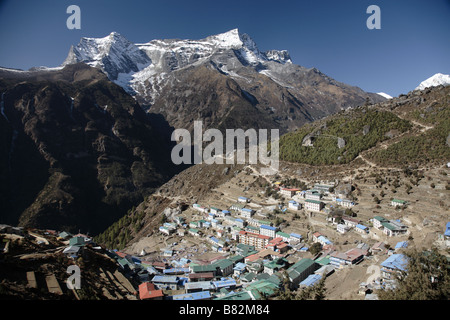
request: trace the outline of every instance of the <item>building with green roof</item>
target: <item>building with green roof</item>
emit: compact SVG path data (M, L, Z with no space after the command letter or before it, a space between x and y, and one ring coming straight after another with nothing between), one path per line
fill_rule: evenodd
M320 267L316 262L311 259L307 258L305 258L300 260L290 267L288 268L287 272L290 280L295 287L297 287L299 283L305 279Z
M251 292L255 299L256 300L260 300L273 295L278 291L279 287L279 286L272 282L267 279L262 279L264 280L259 280L252 283L246 287L246 290Z
M396 207L398 206L402 206L407 204L407 201L398 199L392 199L391 201L391 205Z
M216 298L213 300L225 300L238 301L253 300L252 297L252 295L247 291L239 291L241 292L237 292L221 297Z
M217 261L212 264L215 268L220 270L220 274L223 276L227 276L233 272L233 268L234 264L233 261L232 261L228 259L222 259Z

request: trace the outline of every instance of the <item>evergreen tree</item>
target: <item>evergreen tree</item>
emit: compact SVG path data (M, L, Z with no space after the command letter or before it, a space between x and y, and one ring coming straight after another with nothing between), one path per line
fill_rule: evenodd
M383 300L448 300L450 297L450 281L449 260L444 256L438 253L434 248L432 251L427 251L419 252L415 250L409 251L405 253L408 261L406 271L398 273L396 289L391 290L382 290L378 291L379 298Z

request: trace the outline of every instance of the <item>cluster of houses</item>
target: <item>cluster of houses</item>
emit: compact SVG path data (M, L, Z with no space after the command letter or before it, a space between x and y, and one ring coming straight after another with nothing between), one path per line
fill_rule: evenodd
M316 232L313 236L315 242L319 242L324 245L321 254L313 259L307 258L301 258L294 262L290 260L292 251L288 250L293 248L280 237L272 238L268 241L264 248L259 249L254 245L239 242L228 254L215 258L208 263L203 263L185 258L168 262L144 261L139 258L116 250L108 251L110 256L117 260L124 273L138 282L139 293L140 299L191 300L259 300L275 295L281 287L287 275L291 288L304 288L314 285L337 270L358 264L370 255L387 254L388 258L381 263L381 276L374 283L362 284L360 289L370 293L373 288L385 288L393 285L394 273L405 270L405 257L397 251L407 246L407 242L399 242L394 250L387 250L384 243L380 242L370 247L366 244L362 243L351 249L344 252L335 250L332 243L324 236Z
M281 187L279 181L274 186L282 195L296 199L304 199L304 207L307 211L314 212L323 212L329 214L328 220L336 225L337 232L344 234L351 230L353 230L363 235L369 234L369 227L364 225L359 220L337 214L335 214L327 208L325 208L324 196L325 196L340 207L345 208L352 208L355 204L352 200L344 198L344 195L334 191L334 185L315 184L312 189L304 190ZM376 216L369 221L375 229L383 231L384 234L390 237L408 234L408 227L399 220L388 220L380 216ZM403 207L407 205L407 201L399 199L391 199L391 206L396 207ZM288 205L289 209L298 210L302 209L302 204L294 200L290 200Z
M276 182L274 185L276 190L282 195L286 197L303 201L303 206L307 211L316 212L321 212L325 207L325 202L323 201L325 197L330 198L335 203L340 206L347 208L353 207L356 204L351 200L343 198L343 195L337 195L333 192L335 185L315 184L313 188L307 190L303 190L295 188L284 187L280 185L280 182ZM294 210L298 210L302 209L302 204L294 200L290 200L288 207Z
M203 214L203 219L187 222L179 216L174 216L171 222L167 222L159 229L163 234L181 233L199 237L210 243L213 250L224 253L225 258L203 265L198 265L194 262L186 264L183 269L175 269L180 273L167 278L172 269L164 270L164 274L151 281L156 290L163 288L184 288L185 292L181 296L165 297L167 299L254 299L263 293L264 297L275 293L283 278L280 272L285 270L289 276L290 284L295 288L313 285L335 270L360 263L369 254L387 252L380 243L370 248L364 243L344 252L335 250L333 243L325 236L317 232L312 235L312 241L320 243L322 250L316 259L300 258L296 263L289 263L287 258L298 252L302 253L309 250L301 235L293 233L286 233L267 221L254 219L255 210L245 207L252 200L241 197L226 210L194 204L191 208ZM352 229L366 235L369 229L356 219L349 217L343 217L337 224L337 231L344 233ZM305 197L321 197L323 190L330 190L331 186L317 186L320 191L305 192L301 194ZM395 222L383 221L382 228L388 228ZM282 192L297 195L298 189L289 189ZM301 207L300 203L293 200L288 204L297 204ZM255 286L259 288L257 292L251 289ZM320 200L305 199L316 202ZM232 239L235 246L230 245ZM161 280L171 280L162 283Z

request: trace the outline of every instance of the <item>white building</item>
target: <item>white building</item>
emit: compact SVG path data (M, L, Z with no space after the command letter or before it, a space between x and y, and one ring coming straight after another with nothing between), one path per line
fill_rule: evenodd
M245 218L250 218L254 215L255 211L252 209L246 208L242 208L240 211L240 215Z
M266 225L261 225L260 228L260 234L263 235L273 238L275 238L277 230L277 228L275 227L270 226Z
M398 221L394 220L391 220L387 223L383 223L383 228L384 226L383 233L390 237L402 235L407 233L408 231L408 227Z
M209 209L198 204L193 204L193 207L194 209L203 213L207 213L209 210Z
M311 211L319 212L323 207L323 202L320 201L307 199L305 202L305 209Z
M305 198L309 200L317 200L317 201L321 200L322 196L320 192L315 190L307 190L305 194Z
M356 231L362 234L368 234L369 232L369 231L368 227L360 224L359 224L353 229Z
M250 201L250 199L241 196L241 197L238 198L238 202L243 203L249 203Z
M372 220L373 224L374 227L379 230L382 230L384 234L385 234L390 237L395 236L406 234L407 234L408 230L408 227L400 222L401 221L393 220L388 220L384 218L379 216L375 216Z
M407 201L396 199L392 199L391 202L391 206L397 207L398 206L402 206L407 204Z
M354 202L348 199L343 199L337 198L336 200L337 204L341 206L346 208L350 208L354 206L355 204Z
M302 191L299 189L283 188L280 189L280 194L284 195L285 196L290 197L294 196L297 192Z
M339 233L344 234L350 230L351 229L348 225L342 224L338 224L336 229Z
M211 207L210 210L211 213L215 215L218 215L221 210L217 208L213 207Z
M160 226L159 229L160 232L164 234L169 235L173 232L173 230L168 228L164 226Z
M290 202L289 200L288 208L294 210L300 210L302 208L301 204L293 200L291 200Z
M373 224L373 227L379 230L383 229L383 224L381 224L389 221L383 217L379 216L376 216L371 219L371 220Z
M350 217L344 216L346 217L342 217L342 219L344 222L344 224L352 228L356 227L359 223L359 220L355 219L354 219Z

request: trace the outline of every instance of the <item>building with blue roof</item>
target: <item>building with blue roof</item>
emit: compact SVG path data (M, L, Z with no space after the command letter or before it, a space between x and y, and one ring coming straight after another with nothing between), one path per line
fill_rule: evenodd
M365 234L369 233L369 229L368 227L361 224L358 224L356 225L354 230L360 233Z
M293 200L291 200L290 202L289 200L288 207L289 209L298 210L300 210L302 207L303 206L299 203Z
M301 282L300 282L299 286L302 288L303 287L309 287L314 285L319 282L322 278L322 275L318 274L310 274L306 279Z
M242 208L240 211L241 216L242 216L246 218L251 218L252 216L255 212L253 209L246 208Z
M329 239L322 235L321 235L317 238L317 242L318 242L324 246L327 245L331 245L333 244Z
M403 254L392 254L391 256L387 258L384 262L381 263L381 269L383 278L388 279L394 279L396 274L399 272L406 272L408 263L407 257Z
M164 275L164 276L159 275L155 275L151 281L155 286L156 289L163 289L176 290L178 289L178 285L180 278L176 276L168 276Z
M294 233L290 233L290 243L295 242L299 242L301 241L303 237L299 234Z
M210 291L215 290L215 288L212 284L211 281L198 281L194 282L189 282L185 283L185 287L186 293L191 293L203 291Z
M395 249L400 249L409 247L408 246L408 241L400 241L402 242L398 242L395 247Z
M232 279L226 279L218 281L213 281L212 284L214 287L216 291L217 291L223 288L230 289L234 289L236 286L237 285L236 280Z
M241 228L243 228L245 224L244 221L244 220L238 218L234 220L234 224L237 226Z
M267 225L262 224L260 227L260 234L263 235L268 236L274 238L275 238L276 234L276 232L278 229L278 228Z
M211 300L212 298L211 293L208 291L201 291L199 292L195 292L177 295L167 297L168 300Z
M446 230L444 234L445 237L450 238L450 222L448 222L446 226Z
M234 276L239 277L244 273L246 272L246 264L242 262L237 262L233 268L234 273L233 274Z
M238 198L238 202L241 202L246 203L250 202L250 199L249 199L245 197L242 196Z

